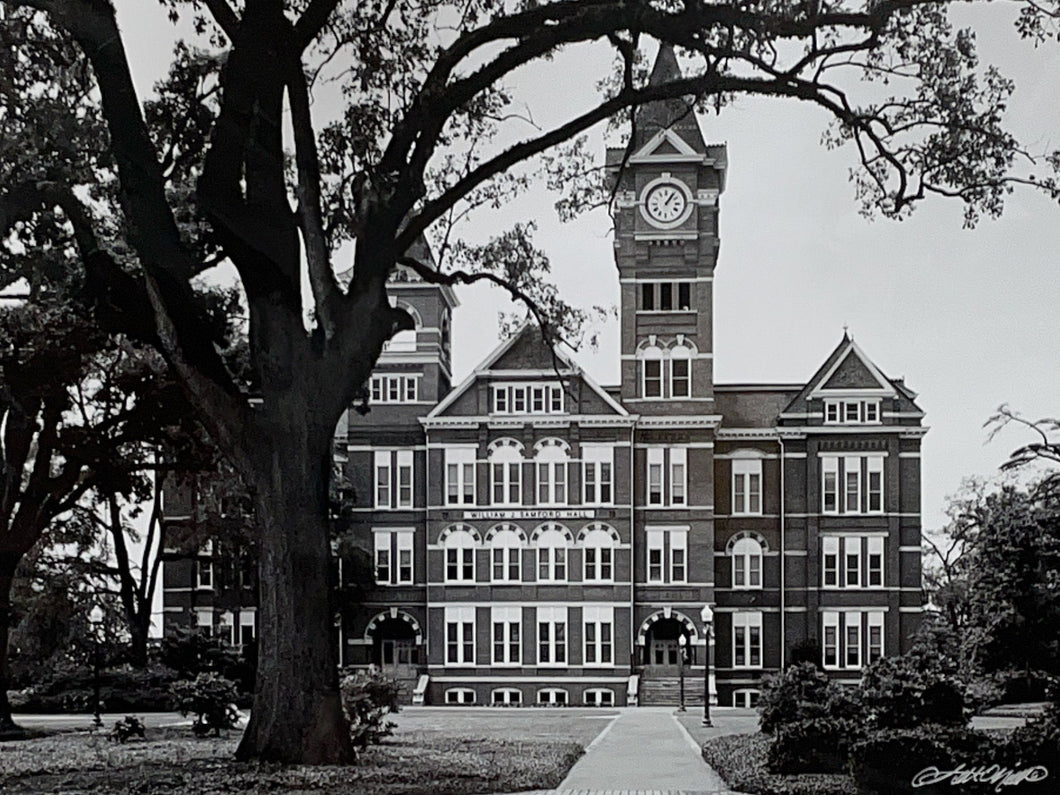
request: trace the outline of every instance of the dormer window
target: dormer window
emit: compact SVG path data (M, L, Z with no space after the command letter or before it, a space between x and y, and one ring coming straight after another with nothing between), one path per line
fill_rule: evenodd
M878 424L880 420L880 399L830 399L824 401L824 420L826 424Z
M546 384L495 384L491 386L492 394L491 406L493 414L555 414L564 412L564 393L561 383L548 383Z

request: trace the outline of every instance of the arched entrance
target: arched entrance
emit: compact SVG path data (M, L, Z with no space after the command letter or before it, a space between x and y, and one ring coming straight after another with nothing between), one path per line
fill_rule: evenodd
M398 680L415 678L420 660L420 648L422 641L419 625L416 619L406 613L394 610L378 615L367 625L365 636L372 643L371 662L381 668L389 676Z
M647 619L642 626L638 642L642 644L643 652L643 664L646 668L646 673L658 675L677 675L680 669L682 649L684 652L684 663L686 667L696 663L696 644L698 640L698 634L694 623L686 617L678 613L667 610L654 614Z

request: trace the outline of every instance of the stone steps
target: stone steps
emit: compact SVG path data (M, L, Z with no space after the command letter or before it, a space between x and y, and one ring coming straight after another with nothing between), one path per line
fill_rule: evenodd
M640 680L638 703L644 706L678 706L680 702L680 677L673 677L654 677ZM704 689L703 682L693 677L686 676L684 682L684 702L686 706L702 705Z

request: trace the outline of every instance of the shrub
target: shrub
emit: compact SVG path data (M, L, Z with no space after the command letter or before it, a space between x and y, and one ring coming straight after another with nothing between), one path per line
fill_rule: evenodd
M340 683L343 710L348 723L352 741L355 748L365 749L370 744L378 744L383 738L392 734L395 724L385 719L387 715L399 711L398 699L400 690L398 683L382 674L377 668L356 670L345 674Z
M1040 783L1022 783L1019 787L1020 795L1035 795L1055 792L1057 787L1055 777L1060 771L1056 770L1057 760L1060 760L1060 704L1054 701L1048 705L1042 715L1009 734L1001 748L1002 764L1014 770L1023 770L1040 765L1049 771L1049 777Z
M126 666L105 669L100 672L100 700L104 711L131 712L166 711L174 709L170 687L176 678L175 672L163 666L155 664L141 670ZM56 666L41 682L18 692L19 709L28 712L91 712L93 708L95 674L92 666L70 663Z
M808 773L840 773L846 770L850 750L853 742L863 734L860 724L850 718L839 719L827 717L815 717L784 724L777 727L767 753L767 767L771 772L787 774Z
M822 657L822 652L819 642L814 638L804 638L795 642L792 646L789 653L789 660L791 665L796 665L804 663L809 663L817 667Z
M215 673L200 673L194 680L181 680L173 684L172 691L178 709L182 715L194 714L196 718L192 728L194 734L201 737L211 733L219 737L221 731L235 727L240 716L233 703L239 694L233 682Z
M872 729L892 729L913 728L925 723L959 726L967 724L963 689L955 677L926 663L922 658L913 655L879 658L865 670L861 683L862 699L866 712L868 727Z
M955 786L950 778L933 785L913 787L914 778L926 768L933 767L942 771L953 770L962 764L967 770L1000 763L1003 755L1001 745L987 734L962 727L927 725L914 728L881 730L854 744L851 750L850 768L859 790L877 795L907 795L914 792L920 795L940 795L944 793L984 793L992 791L992 785L964 783Z
M128 715L121 720L117 721L110 735L110 739L123 744L132 737L137 736L142 739L145 739L145 725L135 716Z
M703 758L725 781L729 788L735 791L765 795L856 795L857 791L852 778L848 775L834 774L803 774L796 776L786 776L771 774L766 767L766 760L771 739L760 734L748 735L726 735L706 741L702 748Z
M857 691L837 683L810 662L791 666L780 675L767 677L758 704L761 728L764 733L771 734L780 726L820 718L829 718L839 720L855 720L861 711Z

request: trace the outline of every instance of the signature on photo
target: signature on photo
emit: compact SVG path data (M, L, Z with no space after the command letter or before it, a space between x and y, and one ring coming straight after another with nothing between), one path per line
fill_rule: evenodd
M917 773L911 781L912 787L916 788L944 783L948 780L952 787L971 783L994 784L995 793L1005 787L1016 786L1023 783L1037 783L1048 777L1049 773L1046 767L1040 765L1019 769L1015 769L993 765L968 768L964 763L951 770L942 770L934 766L927 767Z

